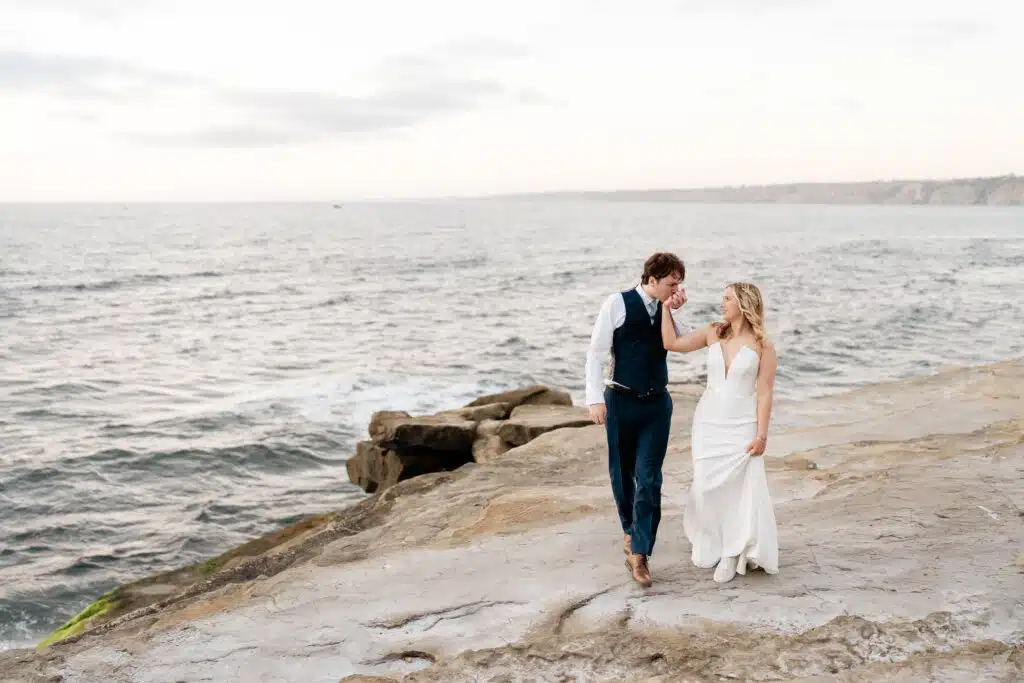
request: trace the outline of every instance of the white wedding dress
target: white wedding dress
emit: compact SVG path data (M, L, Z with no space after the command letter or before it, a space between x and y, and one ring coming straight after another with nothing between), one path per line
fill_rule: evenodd
M745 574L748 566L774 574L778 569L777 527L767 481L763 456L749 456L745 450L756 435L756 379L760 362L758 354L748 346L741 346L727 370L721 342L716 342L709 348L707 360L707 386L696 407L692 423L691 450L693 465L693 480L687 499L684 517L684 530L692 545L692 562L700 568L719 566L714 579L720 582L729 581L736 573Z

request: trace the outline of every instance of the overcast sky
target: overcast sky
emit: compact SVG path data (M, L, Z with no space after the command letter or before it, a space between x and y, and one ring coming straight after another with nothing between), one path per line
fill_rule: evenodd
M834 0L505 0L360 0L0 0L0 200L319 200L442 196L553 190L659 188L798 181L828 181L1024 173L1024 4L1017 0Z

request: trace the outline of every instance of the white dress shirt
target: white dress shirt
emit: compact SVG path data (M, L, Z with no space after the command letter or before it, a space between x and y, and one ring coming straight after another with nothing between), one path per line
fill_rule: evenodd
M585 375L586 379L586 401L588 405L604 404L604 388L607 383L605 365L610 359L614 331L625 323L626 315L625 303L620 292L609 296L603 303L596 319L586 359ZM649 296L640 285L635 288L645 305L652 320L656 314L661 302ZM676 319L676 314L682 309L672 311L672 318L677 335L685 335L686 327Z

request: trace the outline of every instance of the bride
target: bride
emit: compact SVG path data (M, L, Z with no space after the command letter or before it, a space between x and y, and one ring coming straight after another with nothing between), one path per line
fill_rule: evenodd
M693 480L685 505L684 530L692 545L692 563L705 569L717 565L713 580L722 584L733 579L737 572L745 574L748 566L774 574L778 569L777 528L762 455L765 451L777 362L775 348L765 335L762 297L757 287L748 283L733 283L726 287L722 301L723 322L714 323L678 338L669 315L663 314L662 335L665 349L685 353L708 347L706 387L696 407L691 431L691 454L693 462Z

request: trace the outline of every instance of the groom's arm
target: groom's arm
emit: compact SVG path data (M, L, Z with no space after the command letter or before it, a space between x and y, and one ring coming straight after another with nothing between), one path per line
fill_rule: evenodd
M615 294L608 297L603 303L596 319L587 353L585 370L586 388L586 405L604 404L604 367L611 353L614 330L621 325L625 317L625 309L621 295Z

